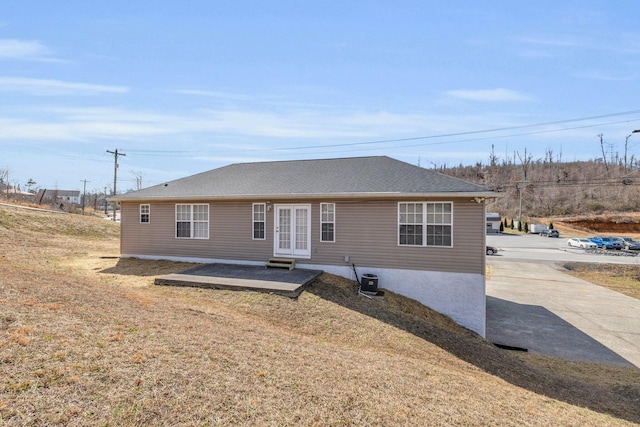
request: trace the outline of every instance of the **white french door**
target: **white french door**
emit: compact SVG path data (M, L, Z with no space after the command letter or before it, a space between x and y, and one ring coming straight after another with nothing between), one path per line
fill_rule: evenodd
M274 226L275 224L274 252L276 256L282 256L310 258L311 254L311 209L310 205L290 204L292 205L275 205L275 215Z

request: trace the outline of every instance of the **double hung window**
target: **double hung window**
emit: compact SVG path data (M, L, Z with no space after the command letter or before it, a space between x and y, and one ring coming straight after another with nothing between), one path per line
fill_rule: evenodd
M452 202L400 202L398 206L398 241L399 245L415 246L437 246L452 247Z
M321 242L335 242L335 203L320 203L321 229Z
M266 205L263 203L254 203L253 206L253 240L265 240L266 218Z
M176 204L176 238L207 239L209 238L209 204Z
M150 205L148 204L141 204L139 209L140 217L140 223L150 223Z

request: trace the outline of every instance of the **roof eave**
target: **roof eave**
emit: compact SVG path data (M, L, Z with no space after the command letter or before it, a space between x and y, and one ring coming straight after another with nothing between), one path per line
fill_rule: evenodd
M362 198L366 199L411 198L477 198L484 199L501 197L503 194L492 191L468 191L464 192L437 192L417 193L403 192L337 193L302 193L268 194L226 195L175 196L157 196L125 197L111 197L106 200L116 202L158 202L181 201L208 201L213 200L226 201L249 200L292 199L300 200L327 199L347 199Z

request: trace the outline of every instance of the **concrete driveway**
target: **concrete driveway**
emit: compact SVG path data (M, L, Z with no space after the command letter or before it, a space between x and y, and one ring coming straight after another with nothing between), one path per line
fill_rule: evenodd
M539 256L548 249L539 247L535 260L527 260L517 249L527 244L515 237L505 237L501 239L493 237L487 242L502 249L500 255L486 258L489 269L487 280L487 314L486 335L488 340L495 343L525 348L531 352L574 360L640 367L640 301L610 290L573 277L561 271L557 266L562 257L558 248L549 248L548 256ZM530 242L535 248L543 238L536 236L524 236L535 239ZM638 263L639 259L630 256L627 263ZM607 262L608 257L600 256L598 262ZM576 254L568 254L572 260ZM558 244L547 241L546 245ZM622 262L618 256L615 262ZM595 255L584 255L590 258Z

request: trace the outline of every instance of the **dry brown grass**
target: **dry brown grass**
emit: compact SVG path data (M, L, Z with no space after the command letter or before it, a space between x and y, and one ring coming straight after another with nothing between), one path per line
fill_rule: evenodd
M530 220L531 222L548 224L552 222L554 226L563 236L568 235L580 237L592 236L596 234L628 236L636 238L640 237L640 213L632 212L617 213L594 215L585 215L566 217L550 217L534 218Z
M635 265L631 264L625 265L612 264L576 263L566 263L564 266L568 273L574 276L613 290L640 300L640 265Z
M75 216L58 216L0 208L0 425L516 425L628 425L639 422L640 377L638 369L597 366L608 371L607 382L588 374L594 368L547 358L517 357L496 347L422 305L389 292L383 302L357 297L352 282L325 274L296 300L266 294L152 286L154 276L188 267L178 263L100 258L118 253L118 225L106 221Z
M640 299L640 263L627 265L616 264L584 263L575 262L563 264L568 273L574 276L638 299ZM560 233L581 236L591 236L598 233L609 235L618 235L639 238L636 230L640 225L640 213L626 213L622 214L615 214L583 216L563 220L544 218L540 220L545 223L554 220L554 227L559 229ZM630 228L630 224L636 225Z

